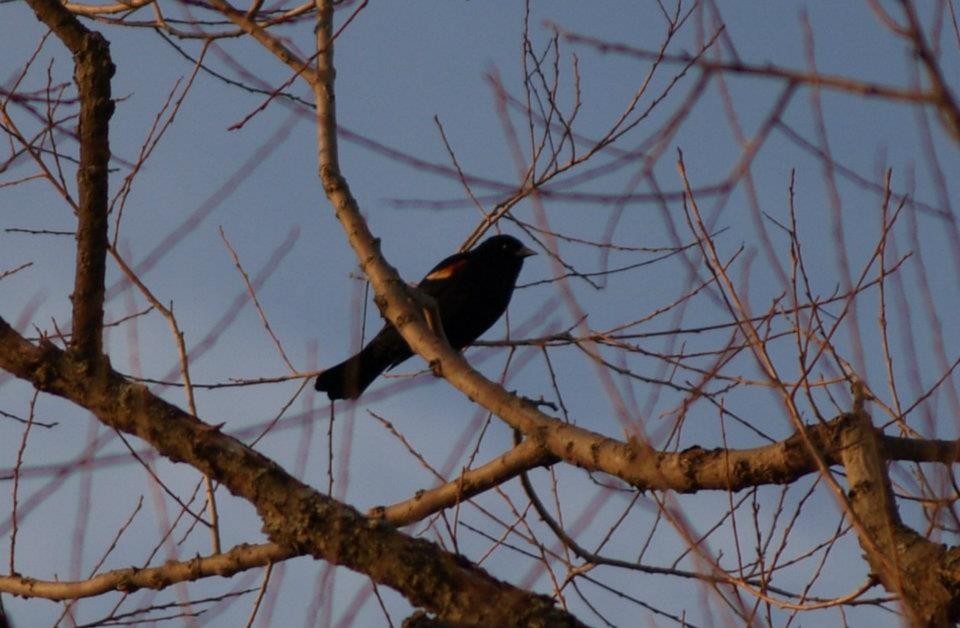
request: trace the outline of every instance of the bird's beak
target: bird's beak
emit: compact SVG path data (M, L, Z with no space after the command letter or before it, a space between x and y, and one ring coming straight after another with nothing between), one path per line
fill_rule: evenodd
M515 253L518 257L523 258L536 255L537 253L531 249L524 246L519 250Z

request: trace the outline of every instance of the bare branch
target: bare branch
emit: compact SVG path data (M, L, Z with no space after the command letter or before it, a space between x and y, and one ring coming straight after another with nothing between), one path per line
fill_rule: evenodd
M112 591L131 592L141 589L162 590L175 583L189 581L216 576L227 578L237 573L290 558L299 554L293 550L271 543L258 545L238 545L223 553L181 561L171 562L159 567L139 568L128 568L106 572L81 581L45 581L17 576L0 576L0 590L14 595L33 596L51 600L68 600L95 596Z
M188 463L256 506L267 534L278 544L368 574L374 580L403 592L411 602L446 616L478 624L500 624L508 618L539 617L554 626L581 626L574 617L555 608L551 599L529 593L502 582L431 543L399 533L386 524L376 524L353 509L318 492L287 474L279 465L236 440L152 394L142 385L131 383L107 366L103 377L91 382L83 366L75 363L63 352L44 340L35 348L0 318L0 367L29 382L42 391L68 399L92 411L103 423L147 441L169 460Z
M109 121L114 111L110 83L115 70L109 54L109 44L99 33L90 31L57 0L30 0L29 4L36 14L63 42L73 55L76 64L74 77L80 97L79 138L80 144L80 162L77 174L79 192L76 267L73 301L73 334L71 348L79 358L92 362L101 360L104 287L108 238L108 167L110 158Z

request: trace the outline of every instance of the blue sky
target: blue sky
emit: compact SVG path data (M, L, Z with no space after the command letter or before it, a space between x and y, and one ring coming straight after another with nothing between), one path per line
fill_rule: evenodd
M145 259L198 208L211 208L142 278L162 302L172 302L191 354L195 382L280 375L287 371L249 302L242 306L208 350L201 343L245 289L218 232L221 226L252 277L274 256L283 257L257 294L292 362L303 371L336 363L356 348L356 321L364 298L355 260L317 181L316 136L309 110L275 101L238 130L229 130L264 101L201 72L170 129L136 180L125 206L118 246L136 264ZM494 72L513 95L521 95L521 3L419 2L369 4L336 43L338 121L344 128L427 162L450 165L434 117L440 120L460 163L469 174L515 185L517 173L488 78ZM434 465L441 466L478 409L445 383L420 374L420 385L389 394L393 379L381 380L355 408L338 406L335 443L339 495L361 510L404 499L435 481L367 411L389 419ZM909 51L880 25L867 6L853 3L721 3L726 32L744 62L807 68L802 14L809 17L819 71L908 88L912 73ZM479 220L458 182L343 139L341 167L388 258L410 282L457 248ZM891 166L895 188L940 211L955 195L959 153L934 120L933 140L947 184L946 202L938 195L913 108L825 91L822 110L835 160L876 184ZM799 226L814 293L829 295L838 286L837 245L823 165L781 131L773 132L750 167L760 208L780 221L788 220L788 186L793 172ZM120 99L112 124L116 191L166 96L193 67L151 30L92 24L108 37L117 70L112 92ZM36 303L23 332L68 324L73 254L71 238L0 232L0 272L28 261L34 266L0 282L0 316L11 322ZM92 479L93 516L83 544L82 571L88 571L142 494L146 510L108 561L111 568L137 564L147 553L138 541L156 538L159 497L143 470L130 462L97 468ZM960 349L957 278L942 218L927 210L910 209L922 249L904 269L916 310L909 328L920 351L920 381L928 387L940 376L916 286L916 259L923 257L943 330L942 348L951 361ZM713 185L728 176L741 154L714 80L653 170L662 190L681 189L674 162L681 147L693 186ZM620 114L650 66L645 62L562 42L560 101L572 104L571 54L576 53L582 80L578 133L595 138ZM595 331L648 316L689 289L686 267L673 258L612 277L602 291L574 281L572 287ZM545 20L579 33L655 51L664 34L657 7L625 3L540 2L530 18L534 45L541 49L552 36ZM23 523L17 553L19 571L39 578L66 577L84 474L75 470ZM715 215L722 255L746 249L733 274L759 312L785 292L760 247L742 182L721 205L715 197L700 198L702 210ZM304 480L326 487L327 404L309 391L258 448L292 471L300 443L311 438ZM616 404L579 350L550 350L569 413L581 426L622 438ZM296 392L298 382L198 392L200 417L239 432L267 423ZM664 610L707 626L728 617L704 589L679 578L636 576L598 569L596 577ZM109 332L107 344L115 368L162 380L177 364L167 324L155 314ZM45 397L36 412L60 426L33 432L25 453L29 468L74 460L92 435L109 437L84 411ZM0 227L71 230L73 215L42 180L0 189ZM880 227L880 194L838 176L846 250L855 276L874 250ZM575 323L554 282L518 290L509 311L513 329L527 321L530 336L561 330ZM23 3L0 4L0 77L6 85L32 52L44 30ZM252 42L228 38L207 54L210 66L237 79L236 65L271 87L289 78L289 71ZM635 421L651 434L661 434L684 395L623 378L614 380ZM584 201L546 198L551 228L586 239L601 239L614 208ZM618 223L613 242L628 247L671 247L660 208L651 203L629 203ZM782 82L729 76L730 102L749 137L781 94ZM777 439L792 432L775 397L761 387L743 386L724 396L731 408ZM300 626L320 563L291 561L273 621ZM859 586L867 570L852 536L840 543L814 593L835 596ZM791 533L789 547L797 552L830 535L841 515L828 491L818 490L807 506L805 526ZM729 321L729 314L703 294L676 320L662 315L636 329L645 332ZM582 472L564 467L556 472L568 522L577 519L599 489ZM252 508L224 495L225 545L263 540ZM546 364L529 348L515 358L529 358L506 387L554 401ZM610 555L635 556L654 515L647 495L625 524L608 549ZM715 407L701 403L689 411L681 445L721 446ZM876 293L868 293L860 305L868 357L864 379L885 391L876 330ZM706 493L674 498L694 528L703 531L727 508L727 494ZM692 71L620 147L633 149L673 113L697 80ZM597 541L630 502L631 493L612 492L581 533L586 546ZM70 59L58 42L50 40L24 88L41 88L50 58L55 83L70 80ZM56 604L3 598L18 626L51 624L61 610ZM593 590L614 624L670 622L613 596ZM813 142L816 133L809 89L798 89L782 120ZM925 435L955 439L958 424L944 395L934 395L921 409L941 419L932 427L915 424ZM518 584L532 563L510 551L498 551L483 566ZM25 415L30 387L0 377L0 410ZM621 194L639 165L582 183L577 191ZM330 607L337 622L363 580L339 570ZM510 447L510 430L494 420L479 446L478 464ZM157 472L175 490L189 492L198 478L192 470L160 461ZM592 248L563 243L560 252L583 272L600 269L600 255ZM508 353L475 348L467 356L487 374L498 378ZM671 562L683 546L676 534L657 532L651 562ZM141 296L119 290L106 307L110 321L145 306ZM13 461L22 426L0 419L0 460ZM458 534L460 551L477 560L492 543L464 527ZM520 283L550 279L554 272L545 254L527 261ZM663 376L663 362L609 352L647 377ZM699 21L693 17L669 50L674 53L695 51ZM498 538L504 529L474 509L464 508L463 521ZM688 336L673 351L722 347L721 336ZM727 441L738 448L762 444L751 431L730 423ZM227 626L246 619L249 595L210 623ZM869 608L849 611L856 624L894 622L890 614ZM310 50L312 29L305 25L279 31L301 50ZM110 607L110 599L81 602L78 621L90 621ZM383 617L372 598L362 608L354 625L379 625ZM781 489L766 486L758 491L762 518L769 516ZM195 597L220 594L236 584L213 580L190 590ZM809 579L809 565L784 574L783 587L797 590ZM178 549L183 557L206 551L206 536L195 533ZM957 76L957 45L943 35L948 80ZM480 502L509 521L512 515L503 498L487 494ZM643 106L674 77L672 65L658 72ZM21 487L22 497L38 492L49 476L39 469ZM789 262L784 234L766 223L782 264ZM756 366L743 355L729 368L747 378L758 378ZM732 530L711 539L711 550L730 555ZM383 592L396 622L407 613L401 599ZM656 254L614 254L611 266L649 259ZM647 351L667 350L667 340L653 337L636 341ZM600 622L571 594L571 610L590 623ZM789 345L775 349L787 372L796 365ZM808 477L785 495L795 504L814 480ZM900 255L911 249L907 216L901 221ZM845 326L836 343L846 356L854 354ZM0 510L10 510L10 483L0 485ZM515 210L519 218L533 221L535 209L526 201ZM517 504L526 501L514 481L503 489ZM114 437L96 456L126 451ZM372 304L367 313L368 333L381 324ZM912 365L896 362L906 392ZM797 620L837 621L836 610ZM396 200L452 201L441 208ZM2 181L33 172L23 162ZM423 366L411 360L396 372L408 375ZM182 405L181 389L157 390ZM547 495L549 478L539 471L535 478ZM550 580L539 577L535 589L550 592ZM503 338L505 327L497 325L486 338ZM774 611L774 624L784 625L787 611ZM452 475L468 461L462 454L453 462ZM198 42L180 43L196 55ZM679 202L666 211L682 217ZM108 284L120 276L111 265ZM303 85L290 91L308 98Z

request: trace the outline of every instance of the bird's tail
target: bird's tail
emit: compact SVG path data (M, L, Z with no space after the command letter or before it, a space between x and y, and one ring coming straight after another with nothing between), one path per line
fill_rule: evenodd
M315 390L326 392L330 400L341 399L356 399L392 362L388 356L381 355L375 348L368 345L362 351L348 359L326 370L317 377L315 384Z

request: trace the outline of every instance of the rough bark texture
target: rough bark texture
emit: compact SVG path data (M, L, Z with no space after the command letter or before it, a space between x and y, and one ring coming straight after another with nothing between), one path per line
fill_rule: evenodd
M842 459L849 484L849 501L852 514L856 519L858 538L873 572L889 591L900 596L906 618L912 626L947 626L960 619L960 584L958 568L959 551L930 541L903 524L898 512L886 469L886 462L882 457L877 433L865 411L853 413L843 433Z
M277 544L365 573L375 581L400 591L412 604L426 608L444 620L465 625L582 626L575 617L555 607L551 598L530 593L499 581L461 557L444 551L432 543L402 534L384 522L371 519L297 481L273 461L152 394L144 386L129 381L106 365L95 378L71 352L64 352L47 342L35 347L0 318L0 367L35 385L41 391L63 397L93 412L104 424L145 440L171 461L186 462L255 506L263 522L266 534Z
M74 291L71 297L73 309L71 349L92 363L97 362L102 354L102 331L106 259L108 244L108 169L110 157L109 136L109 122L114 110L110 82L115 70L109 51L109 44L101 34L88 29L56 0L29 0L29 4L36 14L60 39L72 53L75 66L74 79L77 86L80 108L78 129L79 147L77 224L76 237L77 244Z

